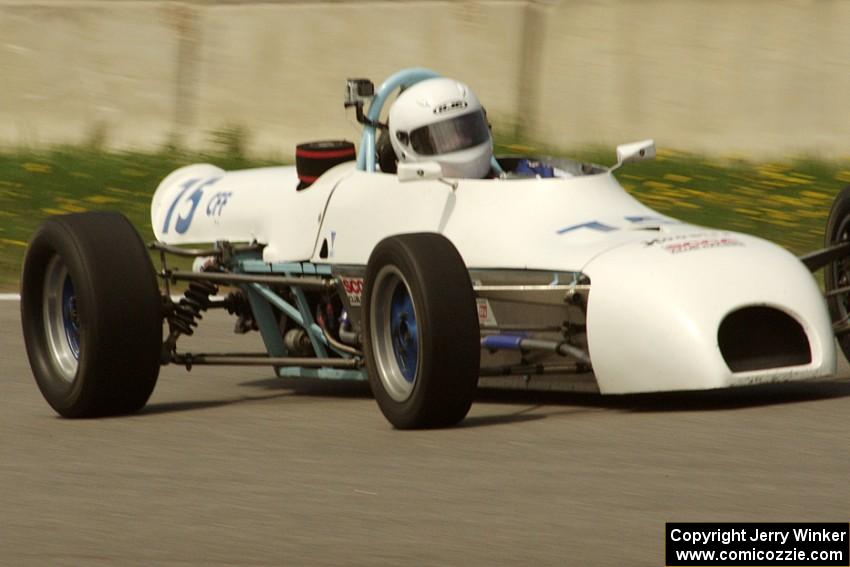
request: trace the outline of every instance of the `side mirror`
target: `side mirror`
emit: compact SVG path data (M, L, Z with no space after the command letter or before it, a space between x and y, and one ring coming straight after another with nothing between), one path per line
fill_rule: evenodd
M418 163L399 163L397 167L397 174L400 182L405 182L419 180L434 180L442 178L442 169L439 163L435 162L422 162Z
M627 163L637 162L654 158L656 154L654 140L650 139L642 141L619 145L616 149L617 157L617 164L611 169L615 169Z

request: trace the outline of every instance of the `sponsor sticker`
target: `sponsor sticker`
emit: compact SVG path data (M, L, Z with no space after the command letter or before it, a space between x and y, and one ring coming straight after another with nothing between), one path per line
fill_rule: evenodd
M364 285L364 278L354 278L342 277L341 280L344 290L351 306L353 307L361 305L362 294Z
M479 298L476 299L478 316L480 326L496 326L497 322L489 302L487 299Z
M224 208L228 203L233 194L232 192L216 192L210 199L207 205L206 212L207 216L213 217L214 216L220 217Z
M744 243L734 237L722 234L697 234L695 235L680 235L654 239L645 242L646 247L659 247L669 253L673 254L725 247L744 246Z

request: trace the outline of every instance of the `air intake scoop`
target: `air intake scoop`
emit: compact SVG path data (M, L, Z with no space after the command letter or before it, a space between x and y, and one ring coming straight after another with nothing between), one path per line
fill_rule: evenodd
M792 317L780 310L765 306L750 306L734 311L725 317L718 330L718 344L724 359L732 372L742 372L809 364L812 360L810 345L802 326Z

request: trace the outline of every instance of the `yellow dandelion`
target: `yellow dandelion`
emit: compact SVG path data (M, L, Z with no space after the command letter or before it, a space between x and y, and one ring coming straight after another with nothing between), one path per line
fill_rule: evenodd
M661 148L656 150L656 157L661 159L677 157L681 153L671 149L665 148Z
M769 219L767 222L770 224L787 228L792 228L797 226L797 224L791 221L778 219Z
M685 201L683 201L676 204L677 207L685 208L690 209L702 209L701 205L698 204Z
M796 212L799 216L805 218L818 219L822 219L828 217L828 211L824 210L817 210L811 211L804 210Z
M148 175L147 172L137 169L131 168L121 169L120 173L125 176L130 177L145 177Z
M794 216L786 212L774 209L768 209L764 211L770 219L776 220L780 220L789 221L794 220Z
M844 170L837 172L833 179L844 182L850 182L850 171Z
M129 195L133 195L134 193L130 191L123 189L112 187L108 187L104 190L107 192L120 194Z
M66 211L65 210L50 208L42 208L41 211L42 212L49 215L61 215L66 213Z
M799 178L810 180L815 180L816 178L815 176L799 172L791 172L791 176L792 175Z
M50 173L52 167L48 164L44 164L31 162L27 162L22 165L22 168L28 172L35 173Z
M691 178L687 176L676 174L664 174L664 179L675 182L679 183L683 183L691 181Z
M121 202L121 200L116 198L103 195L94 195L86 198L85 200L89 202L97 204L101 204L116 203Z
M779 174L775 174L770 176L772 179L794 185L808 185L813 184L811 180L805 177L799 175Z
M1 238L0 239L0 243L10 245L22 247L26 247L27 243L23 241L13 239Z
M69 212L74 213L87 211L88 209L80 205L78 201L71 199L59 197L56 199L56 203L61 207L64 212Z
M784 181L770 180L762 180L758 183L765 186L775 188L787 188L790 184Z
M653 189L663 190L666 189L672 189L672 185L668 183L659 182L652 180L648 180L643 183L644 186Z
M787 196L779 195L774 195L769 198L769 200L775 203L785 204L796 207L806 207L810 206L801 199L796 198Z
M750 187L742 186L738 186L733 189L734 192L745 195L750 196L760 196L764 194L764 190L757 189Z
M808 190L804 190L800 192L801 196L811 199L820 200L827 200L827 201L832 199L832 197L824 193L815 191Z
M788 171L790 167L784 164L774 163L768 163L760 166L757 169L758 172L763 172L766 174L770 174L776 172Z

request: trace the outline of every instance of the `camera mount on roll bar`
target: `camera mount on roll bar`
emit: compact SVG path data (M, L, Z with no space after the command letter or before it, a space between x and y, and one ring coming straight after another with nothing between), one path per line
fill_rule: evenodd
M371 80L362 78L352 78L347 79L344 104L345 108L355 107L357 121L361 124L387 130L388 125L380 122L370 120L364 113L364 105L367 101L371 101L375 95L374 85Z

